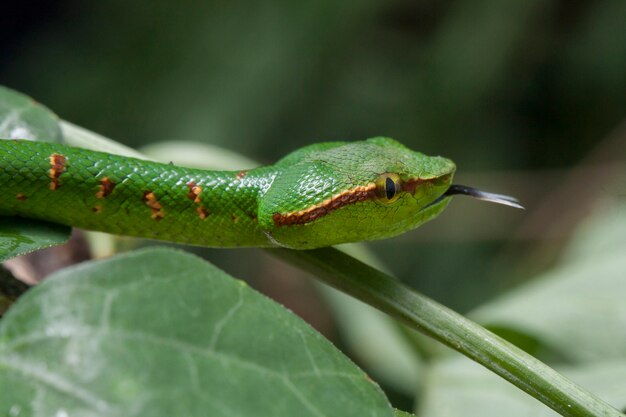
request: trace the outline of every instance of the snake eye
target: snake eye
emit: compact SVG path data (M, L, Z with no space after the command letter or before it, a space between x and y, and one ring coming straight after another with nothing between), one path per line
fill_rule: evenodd
M376 181L376 193L378 197L378 201L382 203L392 203L396 201L399 197L401 190L401 181L400 177L396 174L392 173L385 173L380 176Z

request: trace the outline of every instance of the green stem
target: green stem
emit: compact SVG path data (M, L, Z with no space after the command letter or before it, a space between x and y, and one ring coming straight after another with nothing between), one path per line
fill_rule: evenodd
M512 344L444 306L422 295L395 279L333 248L326 248L308 251L294 251L282 249L268 250L273 254L315 275L322 281L380 310L454 349L491 370L564 416L580 417L599 416L624 416L619 411Z

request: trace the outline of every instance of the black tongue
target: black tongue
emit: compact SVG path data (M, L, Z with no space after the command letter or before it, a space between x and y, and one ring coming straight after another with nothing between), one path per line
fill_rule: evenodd
M447 196L461 194L470 196L478 199L508 206L520 209L525 209L516 198L510 196L492 193L479 190L475 188L454 184L449 187L449 189L443 194Z

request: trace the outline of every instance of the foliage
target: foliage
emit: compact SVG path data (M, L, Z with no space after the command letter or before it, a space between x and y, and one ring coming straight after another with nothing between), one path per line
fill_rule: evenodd
M529 209L528 215L510 215L495 208L455 201L438 221L400 238L373 244L360 258L368 262L383 258L389 270L412 287L471 317L553 366L614 405L623 408L623 327L619 296L623 291L624 218L617 215L625 203L614 196L624 195L624 150L611 152L621 174L609 177L596 175L607 169L603 158L574 184L551 211L538 213L557 193L564 167L575 166L622 120L626 106L626 30L626 2L619 0L584 1L460 0L455 2L390 0L294 2L203 1L183 4L170 0L86 2L55 0L33 6L28 2L13 2L10 12L0 14L0 77L2 82L36 97L67 119L135 146L168 139L174 146L153 145L149 156L167 161L176 158L202 166L233 163L236 158L201 145L219 145L268 163L302 145L322 140L348 140L380 135L393 136L412 148L452 158L459 166L458 180L521 196ZM422 415L490 414L538 415L553 413L485 370L398 325L369 306L324 287L324 299L307 316L319 325L331 311L340 331L326 327L324 332L380 383L396 407L408 409L414 404ZM0 137L25 136L54 141L137 156L137 152L58 118L26 96L16 95L0 104ZM255 250L221 251L187 248L264 290L278 286L272 293L296 311L302 301L293 300L288 283L301 282L301 271L290 269ZM0 224L0 241L19 250L6 257L65 240L66 230L13 220ZM107 255L139 243L100 236L92 239L92 251ZM550 233L579 212L589 212L589 222L574 236ZM536 235L529 236L524 226L540 214L544 217ZM18 107L27 107L18 126L8 114ZM584 204L599 189L605 197L591 206ZM470 170L501 170L472 177ZM24 226L36 235L19 237ZM0 296L0 312L7 302Z
M240 412L245 415L363 415L367 409L372 415L390 415L394 412L378 387L317 333L280 306L264 298L205 262L183 253L163 249L137 252L63 271L23 296L0 323L0 381L11 388L3 391L0 404L5 404L9 413L89 412L98 415L164 412L170 414L196 415L213 406L216 413ZM624 406L623 386L606 383L607 379L618 381L623 377L623 349L602 335L603 327L596 326L597 337L580 336L577 350L570 345L580 327L567 320L575 313L593 323L602 323L608 331L619 324L613 309L598 310L597 300L614 307L615 288L620 284L622 233L614 231L626 224L622 207L614 203L615 209L581 231L560 269L477 310L474 316L504 335L517 335L522 348L544 347L553 357L569 359L566 371L617 405ZM327 282L403 320L487 366L566 415L589 415L589 410L606 415L618 415L600 401L491 334L384 275L332 250L299 252L274 252L310 270ZM508 388L500 389L502 382L493 380L436 348L426 356L423 391L418 400L420 414L446 415L447 410L467 406L468 390L454 391L460 382L469 380L475 393L482 392L496 411L503 400L521 413L535 405ZM47 247L51 241L29 234L28 238ZM594 273L602 277L585 289L588 275ZM204 393L219 391L217 403ZM487 410L480 401L475 403L477 413ZM560 309L551 309L551 303L560 302ZM4 90L4 98L16 94ZM603 273L597 266L600 257Z
M53 0L34 9L26 2L14 2L11 13L0 14L0 77L2 83L37 98L65 119L137 148L151 142L184 140L224 147L262 162L271 162L300 146L324 140L352 140L381 135L394 137L411 148L452 158L459 167L457 181L514 194L531 208L557 187L562 171L580 162L623 118L626 105L626 30L626 3L621 0L580 1L476 0L362 0L290 2L273 0L257 3L239 0L184 3L171 0L152 0L89 2ZM529 216L457 201L438 222L405 237L372 246L395 274L421 291L461 311L468 311L517 282L506 270L517 267L514 260L538 242L517 240L514 232ZM208 255L234 275L263 280L260 268L249 268L224 251ZM502 259L502 248L516 244L514 259ZM415 268L427 273L413 276ZM480 177L467 175L482 170Z
M390 406L378 386L319 334L290 312L209 264L188 254L167 249L149 249L61 271L28 293L3 320L0 329L0 385L7 388L0 392L3 413L17 415L58 414L75 415L122 415L179 416L234 415L264 416L291 415L316 416L392 416Z

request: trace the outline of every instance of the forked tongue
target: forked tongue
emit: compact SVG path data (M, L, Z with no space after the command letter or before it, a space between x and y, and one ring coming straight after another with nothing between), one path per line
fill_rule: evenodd
M500 204L520 209L525 209L516 198L510 196L498 194L482 191L478 189L466 186L453 184L449 188L444 194L446 196L450 196L460 194L471 196L477 199Z

